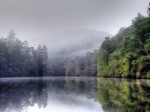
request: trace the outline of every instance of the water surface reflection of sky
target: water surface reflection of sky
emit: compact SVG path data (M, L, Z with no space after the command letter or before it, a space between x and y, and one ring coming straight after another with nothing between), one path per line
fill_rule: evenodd
M36 103L34 106L28 107L27 111L30 112L103 112L103 111L100 104L98 103L100 102L95 102L94 99L88 99L88 98L84 96L80 96L69 94L62 95L63 98L60 98L61 93L53 93L51 94L50 92L48 100L48 105L44 108L39 108L39 107ZM66 100L61 100L61 99L65 99ZM57 96L58 94L58 98Z
M0 112L113 112L149 112L150 108L150 80L142 80L144 79L138 80L116 79L105 79L89 77L54 77L46 78L11 78L13 79L6 78L0 79Z

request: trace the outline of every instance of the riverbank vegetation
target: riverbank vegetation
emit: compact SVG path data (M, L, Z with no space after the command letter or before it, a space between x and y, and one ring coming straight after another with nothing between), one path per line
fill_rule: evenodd
M97 75L96 62L97 64L96 58L97 60L97 53L96 49L93 53L89 52L83 56L77 56L69 58L61 58L57 59L57 58L52 60L48 58L48 50L46 46L44 44L43 46L39 45L36 50L34 47L29 46L27 41L21 42L16 36L13 30L8 34L8 36L4 38L2 36L0 39L0 77L32 77L51 76L95 76Z
M3 38L1 36L0 41L0 77L27 77L42 76L46 74L47 70L47 63L48 57L47 48L45 45L41 46L40 44L36 50L34 47L29 47L28 42L26 41L23 42L16 38L14 31L10 31L10 32L8 36L9 37Z
M106 37L104 42L102 44L99 52L97 68L98 68L98 76L105 77L120 77L125 78L123 77L130 78L150 78L150 9L149 7L148 12L149 16L147 17L142 16L144 15L138 14L138 16L132 21L132 25L126 28L121 28L117 35L111 38L110 37Z

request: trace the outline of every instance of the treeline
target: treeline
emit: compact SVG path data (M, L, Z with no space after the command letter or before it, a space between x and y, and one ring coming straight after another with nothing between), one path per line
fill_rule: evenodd
M52 59L48 59L48 51L46 46L44 44L43 46L39 45L37 49L34 48L29 46L27 41L22 42L17 38L14 32L15 31L10 31L9 35L5 38L1 37L0 40L0 77L32 77L51 76L96 76L97 74L97 55L98 51L95 50L93 53L89 52L84 56L77 56L66 58L61 57Z
M96 76L97 74L97 55L98 51L96 49L95 51L86 53L85 55L79 56L70 57L62 58L59 57L59 58L50 59L48 65L48 72L50 77L50 75L53 76Z
M147 17L142 16L144 15L138 14L138 16L132 21L132 25L126 28L121 28L117 35L111 38L110 37L106 37L104 42L102 43L98 56L98 62L97 66L98 70L98 76L105 77L119 77L138 78L150 78L150 9L149 7L148 12L149 16Z
M34 47L29 47L27 41L22 42L17 38L16 37L14 31L11 31L8 36L9 37L5 38L1 37L0 40L0 77L22 77L33 76L31 77L38 76L43 76L47 74L47 65L48 55L46 46L43 45L42 47L40 44L36 50Z
M65 63L65 76L96 76L97 74L97 52L96 50L92 53L90 52L88 53L84 56L79 56L73 59L69 60Z

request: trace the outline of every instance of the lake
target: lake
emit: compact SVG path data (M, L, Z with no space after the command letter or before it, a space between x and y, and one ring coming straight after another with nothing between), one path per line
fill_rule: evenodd
M143 80L145 79L138 80L116 79L107 79L92 77L45 77L43 78L14 78L10 79L8 78L4 78L0 79L0 112L150 112L150 80Z

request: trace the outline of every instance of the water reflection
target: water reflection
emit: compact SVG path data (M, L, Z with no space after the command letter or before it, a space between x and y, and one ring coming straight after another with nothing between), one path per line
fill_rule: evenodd
M100 79L84 77L80 78L79 77L65 78L59 77L61 78L36 78L30 79L32 78L4 79L0 79L0 112L144 112L150 110L150 80L132 80L108 79Z
M6 81L1 81L0 86L0 112L19 112L27 110L27 107L32 106L36 103L38 104L39 108L42 107L46 107L47 105L47 96L48 98L47 92L46 83L41 80L37 82L40 82L38 83L36 82L31 80L30 81L26 80L10 80Z
M143 112L149 112L150 110L150 80L128 80L110 79L112 80L109 79L105 80L99 80L98 83L98 94L99 100L102 105L103 110L107 112Z
M92 112L97 112L97 110L101 110L101 107L98 102L95 102L96 98L96 93L97 95L96 88L97 86L96 79L80 78L53 78L33 79L29 79L25 78L27 79L17 79L9 80L11 79L0 80L0 112L51 112L72 112L84 112L89 112L94 111Z

